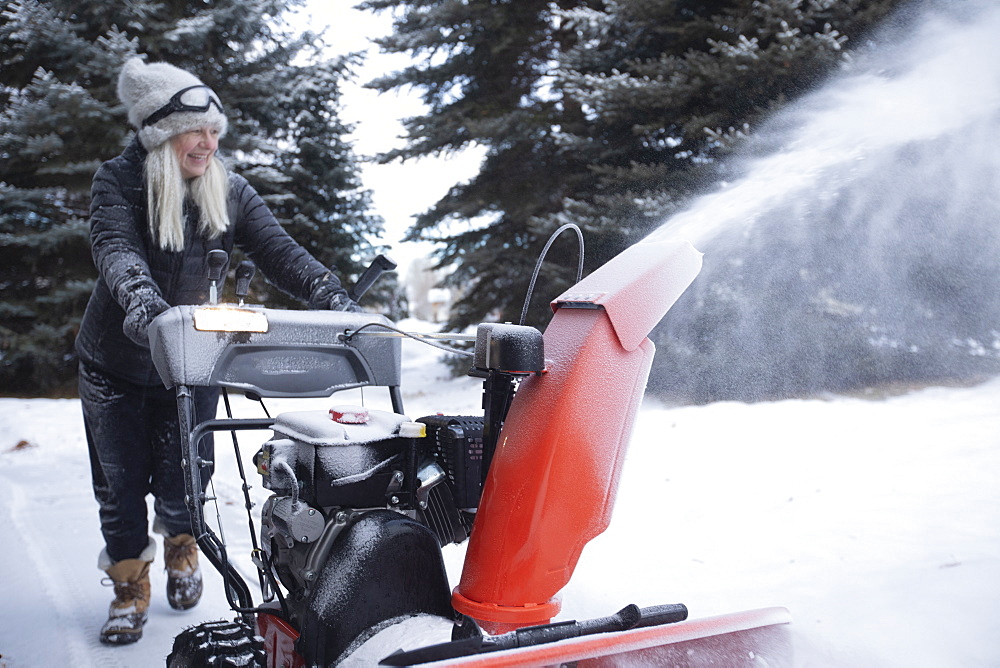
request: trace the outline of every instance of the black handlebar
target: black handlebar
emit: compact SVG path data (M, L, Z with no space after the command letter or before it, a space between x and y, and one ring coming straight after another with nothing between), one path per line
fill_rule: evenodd
M349 292L349 297L354 301L358 301L381 276L385 272L393 270L398 264L383 254L379 254L365 270L361 275L355 285Z
M241 301L248 295L251 282L256 270L254 264L248 260L244 260L238 265L235 273L236 283L235 293Z
M217 249L209 251L207 260L209 271L209 280L217 283L223 279L223 271L228 262L228 255L225 250Z

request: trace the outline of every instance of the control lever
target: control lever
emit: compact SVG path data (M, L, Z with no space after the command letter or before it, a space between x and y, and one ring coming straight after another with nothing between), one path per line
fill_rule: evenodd
M239 300L239 306L243 306L245 298L248 294L251 281L255 273L255 265L249 260L243 260L238 266L235 272L236 284L235 289L235 293Z
M356 303L381 276L385 272L393 270L398 264L383 254L379 254L365 270L361 275L356 283L349 292L349 297Z
M209 251L207 259L208 267L208 277L210 282L209 289L209 302L212 306L218 304L218 299L225 277L225 269L228 263L228 255L225 250L218 249Z

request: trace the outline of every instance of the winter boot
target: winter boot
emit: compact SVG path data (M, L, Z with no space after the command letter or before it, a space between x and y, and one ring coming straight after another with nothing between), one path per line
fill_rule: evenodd
M138 558L121 560L112 564L106 553L102 554L101 565L108 575L105 583L114 587L115 597L109 608L108 618L100 632L100 639L102 643L119 645L133 643L141 639L143 626L146 620L150 599L150 589L149 570L155 550L155 543L150 542L150 547Z
M168 576L166 588L168 601L171 607L178 610L192 609L199 601L203 590L202 576L198 562L197 540L191 534L180 534L173 537L164 536L165 568Z

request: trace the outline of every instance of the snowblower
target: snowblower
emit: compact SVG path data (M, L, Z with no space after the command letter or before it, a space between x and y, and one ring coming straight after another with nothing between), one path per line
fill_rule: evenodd
M700 271L701 255L688 243L643 242L626 250L552 301L553 316L544 333L522 324L482 323L474 334L449 336L472 345L470 374L483 380L482 415L436 414L412 420L404 411L401 389L402 339L408 337L441 347L442 336L402 332L386 317L369 313L281 310L244 305L254 267L244 262L236 271L238 304L217 304L228 257L210 257L211 304L173 307L154 320L149 335L154 362L166 386L176 390L187 498L199 547L221 575L234 620L202 623L177 636L167 666L190 666L481 665L788 665L791 650L782 630L790 620L786 609L770 608L690 621L684 604L628 605L610 616L588 620L560 620L560 590L569 582L585 544L608 528L632 426L642 398L654 351L647 335ZM251 516L252 561L258 569L260 603L232 562L225 543L205 522L202 471L214 463L199 456L199 444L210 432L271 431L253 460L269 496L261 509L259 546ZM240 392L252 399L326 397L350 388L381 387L387 389L392 411L331 402L328 410L287 411L274 417L213 419L195 425L190 387L215 386ZM452 590L441 555L444 545L468 541L460 582ZM356 300L394 263L380 256L361 277L351 294ZM247 512L252 505L241 463Z

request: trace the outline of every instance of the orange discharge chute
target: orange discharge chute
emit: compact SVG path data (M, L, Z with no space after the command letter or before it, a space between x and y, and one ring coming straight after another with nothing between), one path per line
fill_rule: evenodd
M556 595L569 581L585 544L608 528L623 463L635 416L643 396L655 348L647 335L700 272L702 255L686 242L644 242L626 250L552 302L554 314L543 336L547 371L522 380L499 437L470 540L461 580L453 595L454 609L476 619L491 633L548 622L561 609Z

